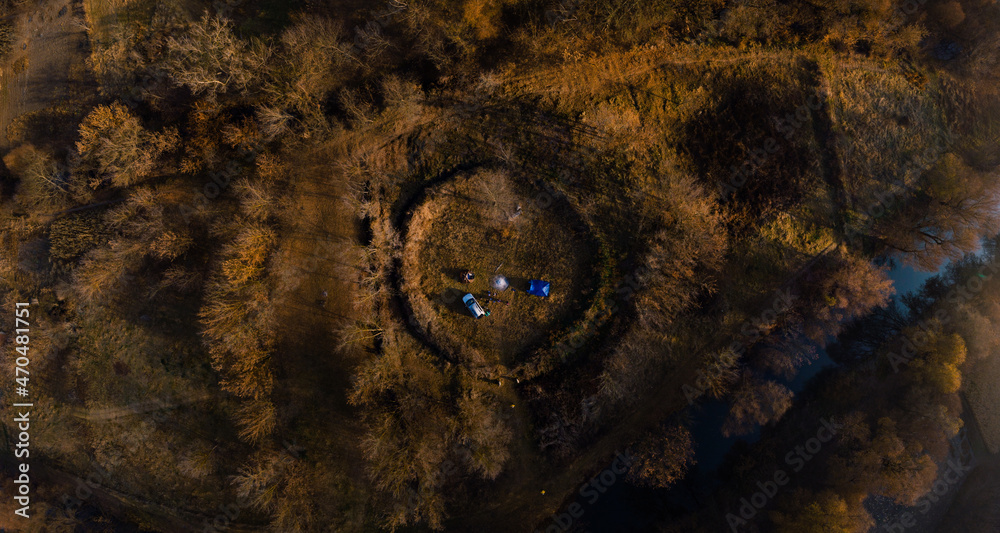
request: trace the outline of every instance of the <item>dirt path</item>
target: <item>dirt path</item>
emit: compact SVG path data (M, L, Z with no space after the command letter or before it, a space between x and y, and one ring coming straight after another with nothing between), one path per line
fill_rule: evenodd
M280 238L282 245L274 264L278 275L287 284L276 298L275 307L280 329L278 371L284 382L297 384L292 389L276 391L286 405L291 405L309 428L322 428L323 443L304 440L299 444L315 452L322 460L335 463L330 467L363 478L365 464L360 445L365 429L347 402L353 375L364 354L331 349L337 344L336 331L344 321L355 314L353 303L356 290L356 270L350 258L348 244L357 240L354 211L345 204L346 181L331 163L340 149L336 146L324 146L287 157L297 174L291 195L295 209Z
M106 421L128 416L163 410L173 409L180 406L193 403L199 403L216 397L206 392L178 401L167 402L159 400L155 400L119 407L100 409L74 409L71 416L92 422L97 421Z
M0 149L9 149L17 139L10 139L10 126L19 118L29 113L52 107L70 109L93 97L97 88L90 79L86 62L89 52L89 43L83 23L82 0L44 0L34 6L30 6L15 18L15 38L11 54L0 63Z
M668 66L681 67L689 65L719 66L752 60L763 61L795 57L795 52L782 50L766 51L734 52L730 49L716 49L693 44L673 45L651 44L641 49L612 53L595 58L584 58L514 76L511 80L512 85L522 90L535 95L554 97L571 101L586 100L599 92L600 87L624 83Z

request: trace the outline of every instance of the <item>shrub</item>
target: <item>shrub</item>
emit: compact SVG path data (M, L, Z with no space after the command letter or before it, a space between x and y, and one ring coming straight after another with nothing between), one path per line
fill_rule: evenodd
M178 37L169 37L166 42L168 53L163 65L178 86L186 86L194 95L204 95L211 100L218 94L225 93L232 89L239 91L247 89L264 64L267 54L266 49L251 47L236 36L228 19L206 15L199 21L192 23L184 34Z
M0 55L4 56L10 53L13 49L13 44L15 36L13 23L9 20L0 21Z
M633 460L628 472L628 479L637 484L650 487L663 488L669 487L681 478L689 468L696 463L693 438L687 427L678 423L662 424L649 433L634 446L629 449L629 454Z
M100 214L93 212L66 216L55 221L49 226L50 250L50 258L55 261L72 261L78 258L88 251L108 241L110 234L104 223Z

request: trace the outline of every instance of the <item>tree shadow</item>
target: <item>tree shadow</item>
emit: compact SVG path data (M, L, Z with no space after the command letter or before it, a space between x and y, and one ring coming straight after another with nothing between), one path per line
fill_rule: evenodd
M447 288L442 294L439 300L439 304L453 312L465 315L471 314L461 299L468 293L473 291L462 290L455 288Z
M462 274L469 269L465 268L446 268L441 268L441 273L445 275L449 280L458 282L462 281ZM475 275L475 272L472 273Z

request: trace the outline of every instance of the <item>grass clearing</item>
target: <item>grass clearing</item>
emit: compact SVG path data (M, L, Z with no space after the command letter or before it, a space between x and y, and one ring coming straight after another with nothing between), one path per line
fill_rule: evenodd
M571 324L596 286L593 264L597 249L584 227L571 222L577 218L568 202L558 200L546 209L535 208L526 191L514 192L515 186L497 173L483 171L442 186L415 214L410 225L404 272L415 312L433 337L445 347L455 348L463 344L478 353L483 362L511 367L521 362L531 348L553 338ZM494 271L504 274L510 281L511 288L499 294L498 299L507 303L490 302L486 295ZM460 299L471 292L492 315L475 320ZM553 284L549 299L525 294L530 279L542 279ZM475 280L468 285L460 281L461 272L467 269L475 274Z
M923 83L916 81L903 68L886 66L882 69L866 64L848 62L834 63L828 61L823 63L824 74L830 81L831 118L837 139L836 148L844 167L844 184L849 198L860 208L865 208L880 194L890 193L899 194L904 191L890 184L898 180L907 185L913 185L923 170L912 164L920 159L936 160L940 155L940 149L935 148L941 140L934 137L943 131L947 131L945 112L940 103L941 88L935 79Z

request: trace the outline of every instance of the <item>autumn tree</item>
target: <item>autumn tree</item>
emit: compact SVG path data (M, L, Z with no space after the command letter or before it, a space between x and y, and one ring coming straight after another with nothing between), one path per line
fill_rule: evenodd
M287 451L267 447L263 447L252 455L248 461L239 468L237 475L233 477L233 484L237 494L250 507L267 512L273 512L278 508L280 496L284 487L301 467L301 463L293 452L300 450Z
M1000 230L1000 197L995 185L996 172L985 172L970 167L956 155L950 153L942 157L935 166L923 175L917 188L913 190L895 215L887 218L876 227L876 234L881 241L901 256L905 262L925 271L936 271L946 261L961 258L963 254L974 251L982 238L994 235Z
M155 171L161 155L175 147L179 140L176 129L168 128L158 134L145 129L137 117L131 114L125 106L116 102L109 105L98 106L82 121L79 131L80 139L77 143L77 149L85 163L89 163L97 174L96 178L91 180L91 187L97 188L106 177L113 185L121 187L135 184Z
M759 378L748 371L744 371L738 383L729 397L731 405L729 415L723 425L722 432L727 437L735 435L745 435L750 433L760 426L775 422L782 417L792 404L793 393L784 386L776 382Z
M328 124L323 108L323 102L336 87L342 83L339 69L351 60L351 43L345 39L341 22L330 18L311 14L294 18L293 23L282 32L280 39L281 48L272 61L267 64L269 76L262 81L266 97L258 111L258 117L263 125L267 136L273 138L286 128L295 116L310 129L324 129Z
M750 364L755 368L765 370L791 380L797 373L799 369L815 360L817 356L817 350L815 345L803 339L799 331L794 328L779 328L766 336L759 346L755 346L750 353Z
M827 352L832 359L839 363L846 363L861 360L866 360L880 354L879 350L888 338L892 338L911 323L911 318L907 307L896 305L890 305L876 308L861 319L850 322L842 329L835 343L827 347Z
M792 291L797 295L789 317L806 337L817 343L824 343L829 335L837 334L846 322L886 304L893 293L893 285L887 274L887 269L873 265L868 259L845 251L838 251L824 257L814 268L811 274L796 280L798 287Z
M461 429L457 437L469 469L474 473L484 479L495 479L501 472L510 457L509 446L513 436L510 426L499 414L502 408L501 401L496 395L482 386L469 388L458 400L458 419Z
M239 396L258 400L267 397L272 390L273 382L270 366L273 344L273 314L265 285L259 282L250 282L235 292L217 284L210 285L206 298L207 302L200 313L213 359L213 366L223 374L222 387Z
M969 303L956 306L955 313L957 317L955 327L965 342L969 359L973 361L985 359L1000 352L1000 329L994 326L1000 322L1000 302L986 300L976 305Z
M276 491L276 496L271 513L271 530L284 532L303 531L348 531L362 528L363 517L358 513L345 513L345 509L352 505L362 506L358 501L351 501L352 487L345 474L341 472L333 465L325 463L310 464L306 461L297 461L289 471L286 482Z
M294 117L282 107L274 106L265 106L261 105L258 109L256 113L261 133L266 141L271 141L287 132L293 123Z
M150 271L150 281L156 278L154 273L166 269L170 276L164 276L159 284L153 283L145 297L150 297L158 290L170 287L189 287L199 279L198 275L187 270L181 260L193 246L192 227L172 215L171 205L177 201L176 189L167 185L156 188L142 187L135 188L125 201L104 214L98 235L104 236L106 245L92 248L81 258L79 266L74 273L74 289L84 302L109 302L124 294L126 289L134 291L138 288L127 283L136 279L147 265L147 260L156 263L159 268ZM58 253L71 252L63 249L67 243L62 243Z
M771 518L775 526L774 531L780 533L852 533L866 530L871 521L862 510L852 507L841 497L834 492L824 491L815 495L803 490L796 494L792 504L788 505L788 509L772 513Z
M655 216L661 227L649 238L639 280L642 285L635 302L639 321L645 328L663 328L679 313L692 303L698 294L714 289L712 273L721 266L727 246L727 238L713 200L693 179L670 168L664 168L647 186L656 187L645 192L663 203L650 216Z
M276 245L276 233L268 225L258 222L246 221L241 228L235 230L231 241L222 248L215 274L206 286L203 305L199 313L205 343L212 359L212 366L221 375L221 388L241 398L242 403L236 414L236 421L242 437L252 443L259 443L272 434L278 422L271 395L275 382L272 359L276 343L276 310L271 279L267 277L266 267Z
M351 403L364 411L369 430L362 444L369 464L369 473L377 489L387 497L386 525L393 528L423 521L434 529L440 529L446 514L447 488L457 486L461 474L474 475L486 479L495 479L508 459L508 448L512 435L506 421L498 416L502 407L498 398L483 385L458 375L456 370L439 368L431 354L404 333L389 327L383 336L381 355L363 366L357 376L350 398Z
M266 398L245 401L238 407L236 419L239 429L239 434L241 438L250 443L260 443L273 434L277 426L277 411L273 402Z
M919 497L929 490L937 474L937 466L931 457L927 455L917 441L906 438L898 432L897 425L891 418L884 417L877 420L877 428L867 450L859 453L869 454L873 462L877 456L877 478L872 480L869 486L877 489L879 493L891 498L904 505L913 505ZM857 464L866 464L863 460Z
M668 488L682 478L690 468L696 464L693 439L686 425L676 422L660 424L641 439L626 452L632 460L628 472L628 478L631 482L644 486L662 488Z
M915 339L919 332L933 337L929 342L917 347L917 353L909 364L911 370L922 384L942 395L949 395L957 392L961 385L961 372L959 367L964 363L967 351L964 340L957 334L938 334L932 329L928 331L922 331L914 328L904 331L904 336Z
M728 241L715 202L694 179L664 162L659 167L643 168L637 172L639 184L633 192L643 220L641 231L648 237L640 264L634 274L639 284L632 303L637 319L635 326L621 337L605 362L600 379L600 390L602 398L614 404L622 405L641 397L660 377L670 350L661 333L700 296L712 293L715 289L715 275L722 264ZM707 359L706 379L713 394L722 394L735 374L734 369L737 361L724 352L713 352ZM502 218L506 191L493 187L490 193L500 207L494 208L494 217Z
M439 529L445 516L443 485L447 480L444 474L445 462L450 460L449 440L453 437L456 424L445 403L449 378L433 366L427 353L401 344L397 336L390 335L382 346L389 347L380 358L362 368L351 396L351 403L368 410L370 430L363 444L371 477L376 487L391 498L388 525L392 528L423 520L433 528ZM402 393L393 409L384 401L397 393Z
M601 375L601 397L611 405L628 404L641 398L662 376L661 370L670 353L669 346L665 345L661 336L645 331L631 330L622 337L604 363L604 370Z

